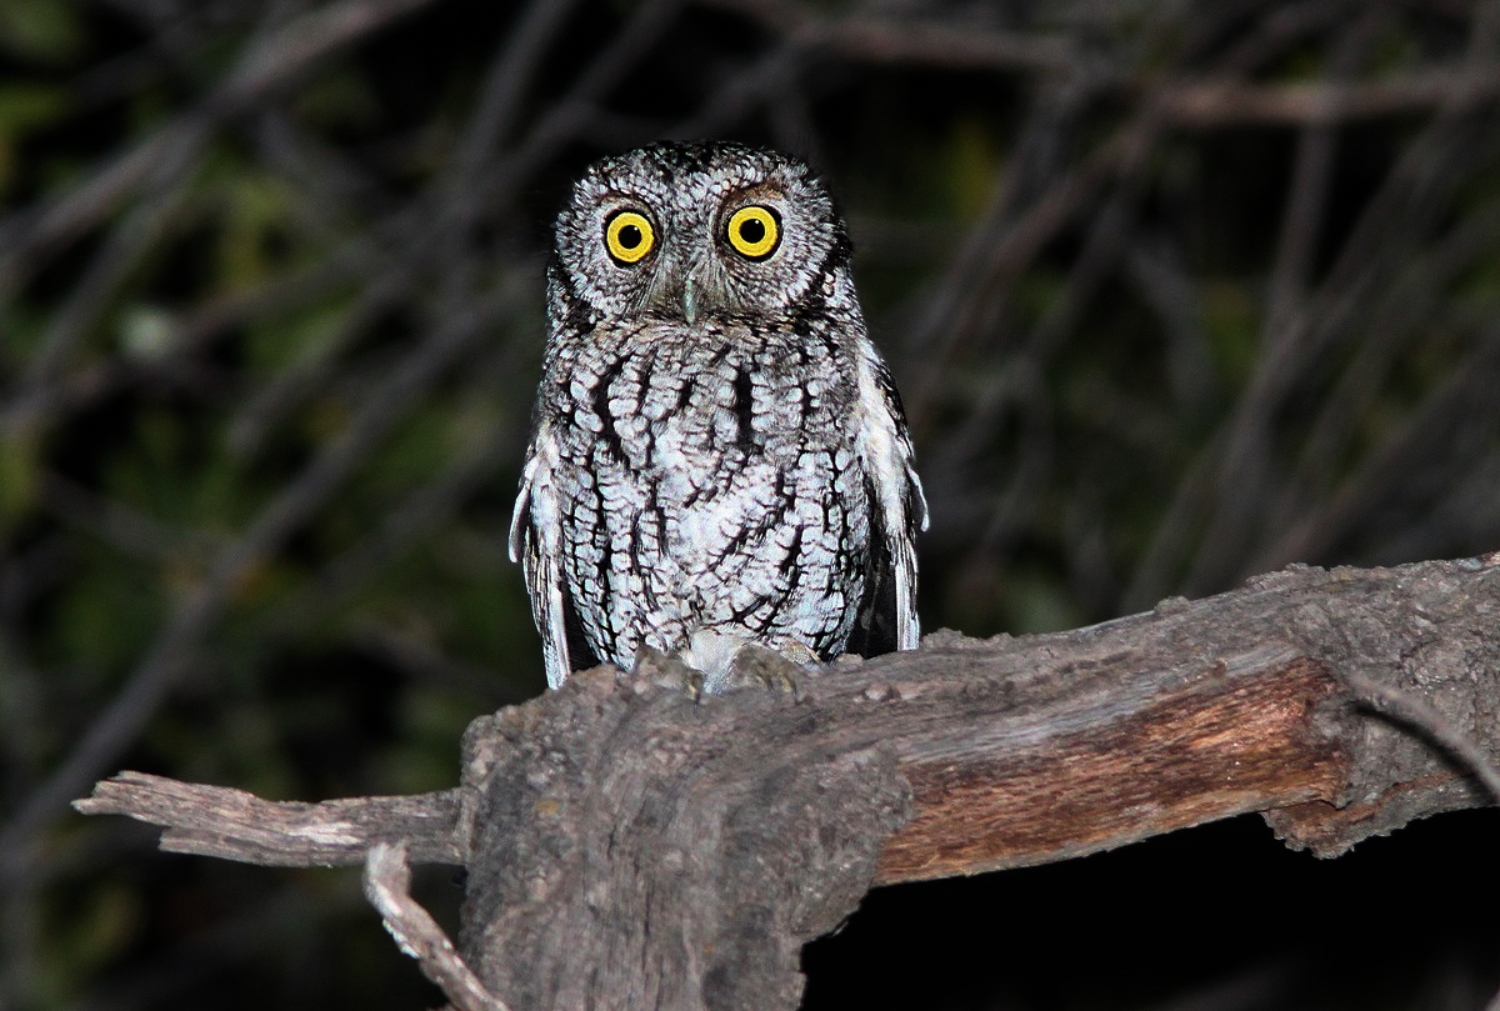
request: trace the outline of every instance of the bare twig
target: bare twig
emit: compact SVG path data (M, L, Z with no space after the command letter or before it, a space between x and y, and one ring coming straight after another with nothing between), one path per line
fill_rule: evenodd
M1048 71L1075 74L1087 64L1081 52L1065 37L1053 34L1004 32L982 25L945 22L929 18L892 19L868 14L847 15L836 19L817 19L803 8L773 0L697 0L699 5L739 13L787 36L801 48L817 49L846 58L875 63L911 63L961 69Z
M302 593L295 594L266 618L269 628L306 628L378 574L381 569L450 519L462 504L494 479L497 468L520 450L520 435L515 428L495 424L488 439L471 447L443 473L390 509L384 522L368 536L332 560Z
M1231 423L1218 479L1219 500L1188 575L1189 587L1211 586L1228 565L1228 556L1243 550L1246 528L1267 509L1262 504L1272 496L1269 456L1272 441L1267 436L1276 407L1293 381L1291 370L1313 358L1306 354L1306 293L1317 241L1321 234L1338 137L1327 123L1309 123L1301 131L1279 233L1260 330L1259 369L1242 398ZM1384 22L1384 10L1375 7L1341 40L1332 60L1331 74L1342 78L1354 72L1369 45L1372 33Z
M35 401L38 390L48 385L74 349L106 313L115 299L116 291L163 232L190 192L179 181L188 171L205 136L198 134L187 136L154 165L149 182L153 193L119 223L74 287L64 308L57 314L38 352L31 359L18 397L23 401Z
M1313 261L1317 238L1321 235L1339 137L1329 123L1319 122L1306 124L1301 131L1270 278L1266 310L1263 318L1261 342L1271 347L1291 329L1288 324L1302 304ZM1331 61L1332 85L1340 84L1356 71L1369 46L1373 32L1387 23L1385 9L1377 7L1361 18L1339 43Z
M1044 71L1071 74L1081 73L1089 62L1068 39L1053 35L1010 33L968 25L897 21L862 16L831 22L803 34L805 42L841 56L869 62L913 63L964 69Z
M409 895L410 873L403 844L379 843L371 848L365 863L364 881L365 895L381 915L388 930L405 953L417 960L424 975L442 989L457 1011L509 1011L501 1000L490 993L464 962L435 920Z
M1356 692L1360 702L1376 712L1416 729L1453 757L1484 786L1496 803L1500 805L1500 771L1489 756L1473 738L1458 729L1431 704L1410 692L1378 683L1359 673L1350 671L1342 675Z
M357 301L330 328L313 353L305 355L261 386L235 414L229 424L225 441L228 449L241 459L253 455L272 428L286 417L306 397L324 388L344 364L339 357L365 334L370 325L410 293L420 278L412 271L387 271L365 287Z
M232 106L250 103L305 71L317 62L424 6L433 0L340 0L325 6L308 11L280 28L248 52L228 78L224 90L215 101Z
M1307 511L1309 496L1325 492L1332 485L1339 453L1348 453L1359 417L1370 409L1386 385L1401 353L1427 334L1454 280L1493 248L1500 229L1500 201L1492 201L1470 212L1436 243L1413 262L1391 288L1370 310L1369 326L1363 331L1354 356L1321 403L1302 448L1295 478L1275 512L1274 528L1285 530ZM1293 557L1274 545L1256 560Z
M503 47L496 53L468 128L449 165L450 179L447 185L463 185L479 175L484 165L512 130L526 89L530 84L549 46L577 5L577 0L532 0Z
M944 367L965 336L975 312L976 291L993 301L998 274L1022 264L1091 196L1106 184L1119 155L1118 140L1093 154L1084 166L1053 180L1024 211L1017 207L1031 181L1022 173L1033 156L1061 144L1075 117L1079 115L1091 94L1081 87L1044 87L1034 101L1020 148L1019 166L1011 166L998 181L989 202L928 299L907 340L907 349L930 362L924 381L907 396L907 410L914 426L920 430L944 379ZM1044 174L1049 166L1036 166L1037 175Z
M302 15L254 44L222 87L194 109L165 124L125 154L114 159L41 213L27 211L0 224L0 293L14 289L23 274L33 269L40 255L78 236L108 215L143 184L165 161L170 162L183 148L195 148L219 122L261 98L266 92L305 71L315 63L432 0L346 0Z
M91 532L123 551L142 559L153 560L186 555L195 559L204 557L215 547L222 547L218 539L199 531L184 530L159 521L121 503L95 494L54 474L43 476L41 496L46 507L66 522Z
M1460 65L1423 70L1389 80L1361 82L1321 81L1270 86L1236 78L1187 80L1160 87L1147 86L1142 93L1165 123L1184 128L1216 128L1235 125L1324 126L1398 114L1427 111L1442 105L1468 106L1500 97L1500 72L1491 67ZM956 69L1023 70L1079 74L1090 63L1065 36L1000 32L980 26L951 24L929 19L890 20L871 16L853 16L821 21L790 5L762 0L697 0L702 5L735 11L782 32L799 46L867 62L905 63ZM1335 4L1307 4L1271 25L1252 50L1234 52L1224 60L1226 68L1245 69L1310 29L1323 26L1341 8Z
M1273 566L1301 559L1320 558L1359 528L1364 519L1379 513L1396 493L1421 472L1438 470L1447 474L1435 482L1443 486L1455 483L1472 465L1472 455L1452 451L1466 441L1479 442L1500 426L1500 414L1494 410L1492 392L1500 370L1500 332L1491 331L1478 337L1471 353L1413 409L1411 414L1316 506L1308 508L1256 557Z
M1500 69L1484 66L1443 68L1416 72L1407 77L1387 81L1365 82L1317 82L1287 85L1262 85L1233 81L1191 81L1165 89L1157 99L1163 119L1175 126L1201 128L1254 124L1289 126L1330 125L1403 113L1426 112L1443 106L1463 108L1494 101L1500 94Z
M1245 572L1244 558L1261 530L1259 500L1273 490L1268 457L1270 432L1287 399L1323 364L1339 339L1350 340L1359 334L1354 325L1381 284L1402 267L1418 237L1447 204L1444 198L1464 175L1452 166L1474 162L1473 125L1447 107L1409 148L1365 207L1319 290L1264 348L1226 426L1224 442L1215 449L1215 494L1206 527L1184 583L1189 592L1206 592Z
M210 349L240 325L295 310L355 277L375 259L368 236L362 236L315 264L267 279L263 284L215 298L187 312L175 322L169 346L153 361L106 359L58 376L53 382L5 405L0 410L0 432L12 432L56 423L95 404L120 390L167 375L188 363L193 355Z
M220 617L230 594L249 568L285 541L370 454L420 396L466 350L496 309L512 303L515 291L505 290L485 304L473 307L468 318L457 320L419 344L370 398L348 430L273 500L237 541L223 551L201 583L179 604L122 690L94 720L66 760L39 786L0 832L0 879L18 874L31 862L36 835L61 813L68 800L112 762L132 742L186 668L201 639Z

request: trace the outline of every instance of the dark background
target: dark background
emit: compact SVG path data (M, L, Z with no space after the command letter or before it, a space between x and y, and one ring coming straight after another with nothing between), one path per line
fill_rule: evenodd
M540 650L505 539L542 347L540 272L552 217L572 178L594 157L661 137L732 137L801 153L829 179L851 223L866 314L905 395L933 517L921 547L923 624L982 635L1068 628L1147 608L1166 595L1206 595L1286 563L1378 565L1500 548L1500 27L1495 4L1249 0L1035 3L481 0L0 0L0 1006L7 1008L422 1008L439 1002L361 900L355 871L273 871L154 852L154 831L67 811L96 778L129 767L293 800L442 789L457 781L457 739L471 717L542 690ZM1500 982L1496 816L1450 814L1326 863L1283 849L1259 820L1242 819L1055 866L875 891L842 931L807 948L808 1006L965 1009L1482 1008ZM447 868L421 871L418 895L452 925L461 893Z

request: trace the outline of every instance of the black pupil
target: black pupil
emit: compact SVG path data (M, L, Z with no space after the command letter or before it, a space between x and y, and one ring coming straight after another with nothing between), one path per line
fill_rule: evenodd
M620 246L627 250L633 250L643 242L643 234L639 226L632 224L625 224L619 231L617 236Z
M739 228L741 239L748 244L757 244L765 238L766 230L764 223L760 220L752 218L742 222Z

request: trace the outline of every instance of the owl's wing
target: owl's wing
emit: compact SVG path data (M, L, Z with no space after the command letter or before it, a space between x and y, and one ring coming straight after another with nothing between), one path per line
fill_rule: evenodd
M554 476L558 452L549 427L544 421L533 436L513 513L509 539L510 559L522 563L536 625L542 638L545 670L549 686L557 689L573 670L596 665L597 661L582 639L581 626L559 571L562 556L560 510Z
M890 374L871 346L860 361L859 388L860 418L856 446L869 487L871 508L871 559L861 611L849 648L864 655L916 648L921 635L916 605L917 563L915 545L916 534L928 527L927 505L914 465L914 454L901 401Z

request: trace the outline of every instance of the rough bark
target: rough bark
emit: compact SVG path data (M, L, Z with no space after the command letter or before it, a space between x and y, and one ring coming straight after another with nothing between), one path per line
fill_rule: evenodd
M165 828L160 844L163 851L203 855L267 866L337 866L363 863L368 849L380 842L405 843L412 862L464 864L465 858L455 835L460 806L459 790L403 797L367 797L312 803L265 801L241 790L180 782L163 777L128 771L97 784L92 796L73 805L84 814L118 813Z
M271 863L357 863L372 843L404 835L414 859L461 859L470 872L459 951L488 991L511 1008L794 1008L801 992L797 949L850 913L870 885L1062 860L1226 816L1259 810L1287 843L1329 857L1418 817L1490 801L1474 766L1500 754L1500 553L1481 558L1371 570L1291 568L1198 603L1169 599L1151 612L1068 633L979 641L940 631L914 652L840 664L805 681L796 695L747 690L696 701L641 672L587 671L549 695L477 720L465 737L463 785L454 793L297 806L279 851L276 806L236 793L136 777L105 783L81 810L132 814L173 828L163 842L171 848ZM1376 711L1392 698L1413 700L1395 719Z

